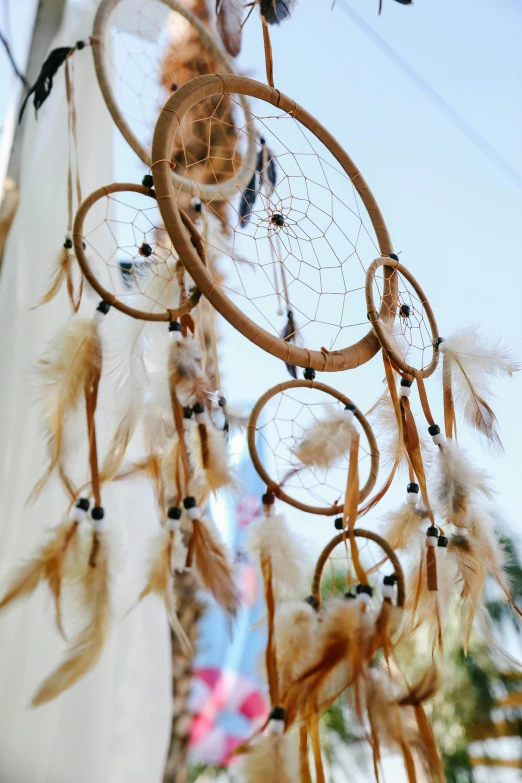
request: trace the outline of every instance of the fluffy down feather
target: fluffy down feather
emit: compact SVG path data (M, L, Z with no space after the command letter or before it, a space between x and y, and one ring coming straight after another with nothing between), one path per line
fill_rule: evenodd
M296 592L303 588L303 583L307 580L309 564L306 551L297 537L289 528L283 515L275 515L261 517L254 521L250 527L248 546L249 551L258 558L264 555L270 559L272 570L272 578L278 583Z
M190 336L188 336L179 342L172 340L169 352L169 381L171 390L174 390L183 403L191 402L195 399L202 401L209 392L207 380L204 376L201 360L201 351L198 341Z
M110 579L109 568L109 554L105 534L98 534L100 544L97 554L95 567L88 567L85 572L82 587L83 613L90 619L84 629L79 633L64 662L46 679L37 692L32 701L33 706L44 704L55 698L75 683L96 665L101 655L109 629L110 619L109 586Z
M511 376L522 367L507 347L499 343L490 343L482 337L476 327L467 327L456 332L441 343L440 349L443 354L445 366L444 383L451 386L456 407L461 410L466 421L488 439L494 448L502 451L502 444L499 437L497 420L490 404L492 396L492 380Z
M446 440L440 449L437 461L438 475L437 498L441 507L440 511L447 521L457 526L463 526L472 503L481 495L487 498L491 498L491 490L486 473L477 469L471 465L466 457L453 441Z
M65 447L65 429L70 418L79 408L84 400L85 389L100 378L102 366L102 353L100 337L96 323L92 320L74 318L56 337L52 343L49 350L39 362L38 370L41 381L40 394L47 429L48 447L50 462L45 472L31 492L30 500L34 500L39 494L53 472L63 462Z
M355 431L354 425L348 418L345 412L341 410L333 410L324 418L315 422L311 428L307 430L302 441L291 450L297 459L305 465L323 468L327 468L334 464L337 460L349 452L352 438Z
M200 434L197 427L191 428L189 444L190 456L195 469L196 476L202 476L210 491L215 492L219 489L232 483L233 479L230 464L225 433L217 429L209 418L205 424L206 432L206 468L203 464Z
M284 734L277 736L264 736L252 742L238 765L238 775L242 783L297 783L299 779L299 758L297 742L295 737Z
M425 509L414 506L404 502L399 508L387 514L384 519L383 536L394 550L401 549L406 549L419 540L419 534L425 534L425 526L421 528L421 523L428 518L429 512Z
M280 683L281 702L285 703L285 696L296 677L300 675L311 662L314 656L318 626L318 615L311 605L304 601L290 601L282 604L277 608L275 619L275 643L277 658L277 666Z
M164 528L155 540L150 564L147 582L138 599L140 601L151 593L158 595L164 602L171 627L179 641L183 650L188 656L192 651L192 646L178 619L176 611L176 601L172 563L173 559L173 551L175 544L180 542L174 539L174 534Z
M66 558L70 551L70 547L78 527L76 522L67 521L58 526L53 532L48 541L32 559L17 570L13 575L5 593L0 600L0 609L24 596L30 595L43 579L47 582L54 599L56 620L59 631L65 637L62 625L60 603Z

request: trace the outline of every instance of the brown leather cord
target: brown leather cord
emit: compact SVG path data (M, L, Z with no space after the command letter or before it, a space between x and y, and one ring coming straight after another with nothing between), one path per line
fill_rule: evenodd
M266 72L267 82L270 87L274 88L273 63L273 58L272 49L268 27L265 17L261 14L262 23L264 48Z
M405 436L405 446L416 477L420 488L422 497L428 511L428 515L431 521L432 525L435 525L433 514L430 507L425 474L418 433L413 415L410 407L408 398L402 396L401 401L401 406Z
M446 438L451 439L457 435L456 428L456 421L452 385L452 371L451 364L443 353L443 367L442 371L443 391L444 421Z
M184 496L189 496L190 466L187 448L185 440L185 435L183 421L183 412L182 407L177 397L175 388L170 389L171 402L175 426L178 437L179 447L179 458L181 462L181 466L183 471L183 476L181 482L181 489Z
M312 783L308 758L308 728L306 724L300 725L299 734L299 756L300 778L300 783Z
M426 556L427 574L427 580L428 590L434 592L438 591L437 564L435 547L427 546Z
M198 431L200 440L202 465L203 469L207 469L209 466L209 453L208 434L206 424L202 423L198 425Z
M348 534L351 555L357 577L361 584L367 584L368 578L360 560L357 543L353 532L357 521L357 516L359 493L358 458L359 456L359 435L356 431L352 437L350 446L349 463L346 492L343 513L344 527L348 529Z
M279 706L279 678L278 674L274 632L275 600L272 581L272 567L270 559L262 554L261 559L261 567L264 584L264 592L265 602L267 609L268 635L265 656L271 706Z
M432 415L426 390L424 380L421 374L418 370L415 370L415 379L416 379L422 408L424 414L427 421L430 426L436 424Z
M101 498L97 446L95 423L95 412L97 404L97 399L99 380L99 376L92 381L91 385L86 387L85 392L87 422L89 451L89 459L91 478L91 483L95 506L101 506Z
M322 760L319 731L318 713L315 708L311 713L310 718L310 734L314 758L316 777L316 783L325 783L325 778Z

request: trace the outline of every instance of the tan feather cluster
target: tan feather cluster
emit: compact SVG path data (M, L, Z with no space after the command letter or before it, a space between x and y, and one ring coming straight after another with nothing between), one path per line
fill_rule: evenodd
M170 388L174 390L180 399L185 403L194 399L201 401L205 400L209 393L210 389L208 381L203 372L202 365L201 350L197 339L189 335L178 342L172 339L169 354L169 360L168 364Z
M314 656L318 629L318 613L307 601L290 601L281 604L276 610L274 627L275 633L275 645L277 657L277 668L279 676L281 701L285 703L285 697L294 681L310 664Z
M406 586L406 602L405 609L410 621L405 623L405 630L406 636L420 626L427 629L434 642L440 647L442 643L442 635L450 604L455 593L455 587L458 573L454 555L449 551L445 552L442 548L436 547L437 576L438 588L435 592L428 589L426 554L426 548L424 540L420 540L415 562L412 566L409 573Z
M429 518L429 511L408 503L403 503L399 508L387 514L384 519L384 523L383 536L394 550L406 549L415 544L419 540L419 536L425 533L425 524L423 528L420 524Z
M451 388L456 405L461 411L466 421L479 432L484 435L495 449L502 450L502 444L499 436L497 419L491 407L492 391L492 382L497 379L511 376L521 368L520 363L515 359L510 350L499 342L495 344L488 343L474 326L459 330L442 342L440 347L444 360L444 384Z
M39 373L41 380L40 396L42 402L48 436L48 449L50 461L45 473L37 483L31 493L32 501L36 498L55 469L59 466L63 467L65 447L65 431L70 417L79 410L84 401L85 391L100 378L102 366L102 353L101 342L96 322L75 317L56 338L47 354L39 362Z
M350 417L344 411L336 409L328 412L327 416L314 423L305 433L303 439L291 450L295 457L306 466L313 466L326 469L330 467L349 452L351 442L355 429Z
M195 475L203 478L211 492L216 492L217 490L234 482L228 453L225 433L217 429L213 422L209 418L205 424L206 434L206 459L204 464L202 454L200 434L197 427L192 427L189 442L190 455L195 471Z
M252 523L249 530L248 549L256 558L266 557L270 560L273 580L277 583L295 592L301 590L306 579L309 566L307 553L298 536L291 532L283 515L272 514L258 518Z
M77 636L64 662L46 679L37 692L32 701L33 707L49 702L73 685L95 666L101 655L108 634L110 623L109 585L110 580L109 567L109 554L104 532L97 534L100 543L96 558L96 566L86 566L81 586L82 612L88 619L84 628Z
M52 533L47 543L37 552L33 558L23 565L13 574L6 591L0 601L0 609L19 599L32 593L42 581L46 581L53 596L57 626L61 634L65 637L61 615L61 601L62 585L65 574L66 560L70 553L73 540L77 532L78 523L67 521L58 526Z
M189 544L189 553L201 583L214 597L219 604L231 615L235 614L239 605L238 592L234 579L232 566L228 559L224 546L217 536L216 531L212 531L208 525L201 520L192 520L192 532Z
M295 737L284 734L260 737L252 742L238 765L238 775L242 783L296 783L300 780L298 747Z
M439 451L437 462L438 476L437 497L441 513L447 521L457 526L463 526L472 503L478 501L480 497L491 498L492 494L487 475L486 473L477 469L472 465L454 442L450 440L445 440Z
M192 653L192 646L177 616L174 577L173 573L175 557L173 551L175 544L179 542L174 533L164 528L158 536L155 542L149 569L147 582L140 595L138 601L140 601L151 593L159 596L164 602L171 627L179 641L184 652L188 655Z

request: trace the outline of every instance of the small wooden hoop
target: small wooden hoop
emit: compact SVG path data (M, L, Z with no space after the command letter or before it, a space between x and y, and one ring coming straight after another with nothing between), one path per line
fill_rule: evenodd
M151 153L138 139L122 114L118 106L107 69L103 51L106 30L109 24L110 14L121 0L102 0L97 10L93 27L93 42L92 46L94 65L101 92L114 122L131 148L147 166L151 166ZM193 196L197 195L207 200L224 198L237 192L237 187L244 188L250 180L255 167L257 155L255 138L248 140L248 148L245 155L245 163L240 168L237 178L218 184L200 184L171 170L171 176L178 189ZM197 32L203 46L218 63L224 73L234 73L231 62L224 51L204 23L181 2L177 0L157 0L184 17ZM251 115L249 103L245 96L240 96L240 103L248 119ZM164 156L170 163L170 151Z
M331 134L312 116L292 100L276 89L246 77L224 74L197 77L181 86L167 101L158 119L154 133L152 149L154 184L165 226L184 265L196 284L217 310L239 331L259 347L290 364L327 372L350 369L366 363L379 351L380 344L373 330L354 344L344 349L332 351L310 349L288 342L257 325L232 302L214 278L210 269L204 268L187 239L176 203L174 186L169 165L165 160L183 117L198 101L221 93L245 95L264 101L290 114L320 140L337 160L352 182L366 208L378 240L380 251L384 256L392 252L390 238L382 214L366 182L351 159ZM385 284L387 289L383 298L382 317L391 311L397 295L394 286ZM384 273L385 281L393 278L393 264Z
M394 271L403 276L411 285L421 302L429 323L432 337L433 354L430 363L426 368L417 370L408 364L394 349L389 340L383 322L382 303L380 313L376 310L373 293L373 284L377 270L382 266L388 267L391 259L381 257L374 260L368 269L366 274L365 291L368 317L381 345L396 368L403 374L413 379L417 371L424 378L430 377L438 365L439 355L439 350L436 340L438 336L438 329L434 313L425 293L413 275L399 262L394 262Z
M315 507L297 500L286 494L271 478L265 469L258 454L256 442L257 423L261 412L266 403L276 395L289 389L298 388L306 388L315 389L327 393L345 405L353 405L352 401L346 396L337 390L323 383L302 379L304 380L291 380L273 387L264 393L251 411L247 428L247 439L250 456L257 472L269 489L277 488L276 496L281 500L298 509L308 513L325 516L331 516L342 513L343 507L339 505L324 507ZM371 462L369 477L359 493L359 503L363 502L368 496L375 485L379 467L379 451L373 431L368 421L356 406L355 416L363 429L369 445Z
M397 606L403 609L405 602L405 586L404 573L400 562L396 554L388 542L377 533L359 528L355 528L353 532L354 536L367 539L372 541L378 545L388 557L394 569L394 573L397 578ZM333 551L339 544L346 543L348 539L348 534L346 531L340 533L331 540L322 551L318 559L313 576L312 587L312 593L317 600L321 603L321 595L320 588L322 576L325 564Z
M107 186L103 186L92 193L83 201L76 215L73 228L73 241L75 253L82 272L88 282L104 301L108 302L116 309L136 319L148 321L162 321L167 322L175 320L188 313L196 306L202 296L198 288L194 288L190 296L181 306L154 313L140 310L129 306L122 302L113 294L101 285L91 269L85 252L83 248L83 227L86 216L92 206L99 200L113 193L126 192L135 192L149 197L156 201L155 193L144 186L133 183L114 183ZM180 215L195 250L199 256L202 264L206 265L206 253L203 240L186 214L180 209Z

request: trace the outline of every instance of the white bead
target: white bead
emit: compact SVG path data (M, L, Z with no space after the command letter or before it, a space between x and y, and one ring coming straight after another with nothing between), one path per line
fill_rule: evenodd
M83 509L75 506L71 513L71 520L75 522L80 523L84 521L86 517L86 511Z
M382 590L382 594L384 598L390 598L390 599L394 597L394 587L391 585L383 585Z
M200 198L197 196L193 196L191 199L191 206L194 208L201 206L202 202Z
M201 519L201 513L198 507L196 506L187 510L187 514L190 520L197 520Z
M431 437L435 445L441 445L445 442L445 438L443 434L439 433Z
M416 505L418 501L419 497L419 493L413 492L408 492L406 496L406 502L411 505Z
M402 397L409 397L411 392L411 387L401 386L399 388L399 396Z
M94 313L93 318L94 322L99 326L103 321L105 317L104 313L97 309L96 309Z
M192 416L191 418L184 418L183 421L183 425L185 430L188 431L192 428L193 422Z
M272 736L276 735L280 735L284 734L285 724L284 720L272 719L268 722L267 729L267 733Z
M447 553L447 547L438 546L437 549L437 557L440 558L445 558Z
M348 422L353 422L355 417L354 411L349 409L344 409L344 414Z
M174 342L179 343L183 340L182 332L178 330L173 330L168 332L171 338Z
M103 519L97 520L92 520L93 528L96 533L100 533L105 531L107 528L107 521L105 517L101 518Z
M207 415L205 411L201 412L203 413L196 413L194 414L196 422L199 424L203 424L206 423L207 419Z
M72 231L68 230L66 233L66 239L70 239L72 242Z
M358 595L358 599L363 603L367 605L369 605L371 600L371 596L367 593L359 593Z
M429 535L431 536L426 536L427 542L427 546L432 547L437 547L438 543L438 537Z
M174 519L168 518L167 521L167 529L172 532L175 532L181 529L181 520L179 519Z

